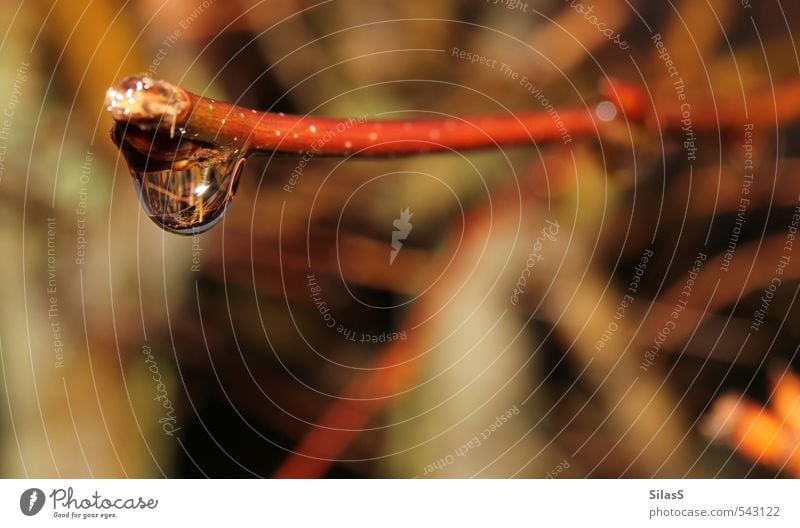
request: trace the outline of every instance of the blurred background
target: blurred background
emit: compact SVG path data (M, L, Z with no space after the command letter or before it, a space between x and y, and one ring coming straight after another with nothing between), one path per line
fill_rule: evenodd
M793 240L800 220L797 108L799 4L734 0L499 0L376 1L31 0L0 3L0 197L3 300L0 310L0 474L9 477L759 477L800 475L800 392L794 372L800 329L796 301L800 263ZM201 235L184 237L164 232L142 212L125 162L110 140L104 91L121 78L138 72L167 80L200 94L272 112L377 118L539 111L556 120L560 107L596 107L601 80L615 76L643 89L649 118L642 125L617 119L598 134L518 147L368 161L264 156L248 160L235 201L221 224Z

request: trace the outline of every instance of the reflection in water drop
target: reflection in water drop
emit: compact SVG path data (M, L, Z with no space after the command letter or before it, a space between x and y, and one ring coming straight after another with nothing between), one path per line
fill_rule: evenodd
M221 219L235 192L239 174L244 158L234 158L224 162L197 164L182 170L168 170L141 172L132 171L140 200L145 210L152 220L166 230L181 234L195 234L203 232L215 225Z
M116 127L112 131L112 137L120 148L128 163L142 205L149 217L163 229L179 234L190 235L201 233L209 229L219 221L233 198L246 157L237 150L215 147L183 139L173 140L158 136L144 137L128 129L127 133L122 127Z

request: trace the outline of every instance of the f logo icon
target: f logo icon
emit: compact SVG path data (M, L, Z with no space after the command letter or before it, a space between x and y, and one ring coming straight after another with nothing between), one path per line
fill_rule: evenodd
M40 512L45 502L45 496L43 490L36 488L32 488L23 492L20 498L20 508L23 514L27 516L33 516Z

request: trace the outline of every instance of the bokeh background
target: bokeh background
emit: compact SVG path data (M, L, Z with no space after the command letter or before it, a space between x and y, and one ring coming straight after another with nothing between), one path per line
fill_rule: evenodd
M430 1L27 0L0 3L0 236L2 299L0 313L0 475L11 477L683 477L762 477L799 475L797 380L799 254L791 244L800 191L796 114L798 73L799 4L787 1L708 0ZM482 151L373 160L312 158L290 192L283 188L298 167L297 157L250 158L232 207L217 227L196 237L164 233L142 211L124 161L110 140L104 91L121 77L146 72L207 96L278 112L338 116L394 117L543 111L598 105L600 81L613 76L643 88L649 117L644 125L618 119L590 137ZM409 208L412 227L394 261L390 261L395 222ZM690 106L691 131L651 118L681 114L683 102Z

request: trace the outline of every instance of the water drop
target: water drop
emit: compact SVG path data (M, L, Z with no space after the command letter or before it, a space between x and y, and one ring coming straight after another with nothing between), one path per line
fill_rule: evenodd
M172 139L157 133L148 135L118 125L112 131L112 137L120 148L128 163L140 201L146 213L157 225L170 232L187 235L199 234L209 229L221 220L235 193L246 156L237 149L213 146L182 138Z
M134 173L134 180L140 200L146 212L154 222L163 228L174 233L190 235L205 232L221 220L225 211L233 199L244 158L235 158L224 162L198 164L182 170L171 170Z

